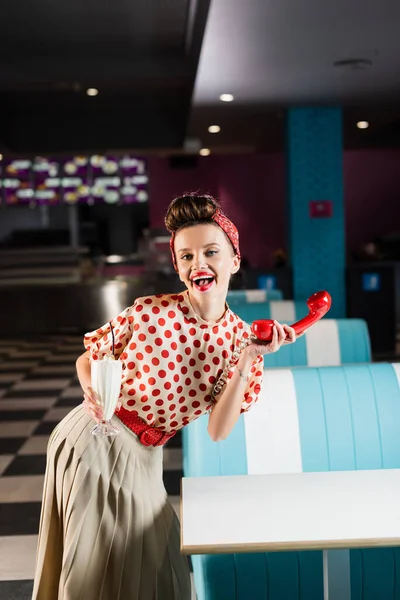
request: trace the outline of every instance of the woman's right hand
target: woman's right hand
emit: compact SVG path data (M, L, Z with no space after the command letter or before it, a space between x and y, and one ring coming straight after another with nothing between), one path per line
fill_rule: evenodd
M84 396L83 407L86 413L98 423L104 420L104 414L97 395L92 387L88 386L84 391Z

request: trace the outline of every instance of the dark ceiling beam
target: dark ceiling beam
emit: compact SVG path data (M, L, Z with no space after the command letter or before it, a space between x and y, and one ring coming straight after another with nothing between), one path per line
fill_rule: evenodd
M176 123L180 116L173 111L165 111L141 110L139 114L128 110L117 110L94 113L90 111L75 113L65 112L60 115L37 115L20 113L13 115L5 121L0 121L0 138L12 153L37 153L41 154L87 152L106 152L111 148L126 150L149 149L153 147L177 147L181 141Z
M186 42L187 56L187 60L190 70L190 75L188 79L186 102L186 109L184 123L184 132L187 134L190 118L192 99L196 78L199 61L210 7L211 0L191 0L188 13Z
M89 54L78 57L53 54L43 57L33 54L23 57L13 56L12 60L0 55L0 90L19 88L25 85L28 90L30 86L47 84L50 89L63 82L72 84L76 82L82 85L105 85L110 87L116 84L129 86L134 82L139 81L147 85L160 80L186 78L189 74L189 67L182 60L182 56L175 51L162 53L149 51L125 53L122 57L117 52Z

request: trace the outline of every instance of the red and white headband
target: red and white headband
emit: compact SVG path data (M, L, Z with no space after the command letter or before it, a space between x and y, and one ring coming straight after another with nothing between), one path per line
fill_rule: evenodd
M218 208L212 218L212 219L225 233L229 239L239 259L241 258L239 246L239 236L238 231L236 227L230 219ZM173 232L170 239L170 246L173 264L176 271L177 267L175 254L174 249L175 232Z

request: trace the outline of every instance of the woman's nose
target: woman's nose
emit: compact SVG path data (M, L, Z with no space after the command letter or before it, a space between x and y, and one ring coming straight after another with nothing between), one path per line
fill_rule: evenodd
M192 266L193 269L199 270L202 268L207 267L207 263L204 256L202 255L197 255L199 256L194 256Z

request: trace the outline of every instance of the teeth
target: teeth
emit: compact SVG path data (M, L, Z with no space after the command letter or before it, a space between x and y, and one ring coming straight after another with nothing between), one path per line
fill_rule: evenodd
M213 277L209 277L205 278L195 279L194 282L196 285L201 286L207 285L209 283L213 280Z

